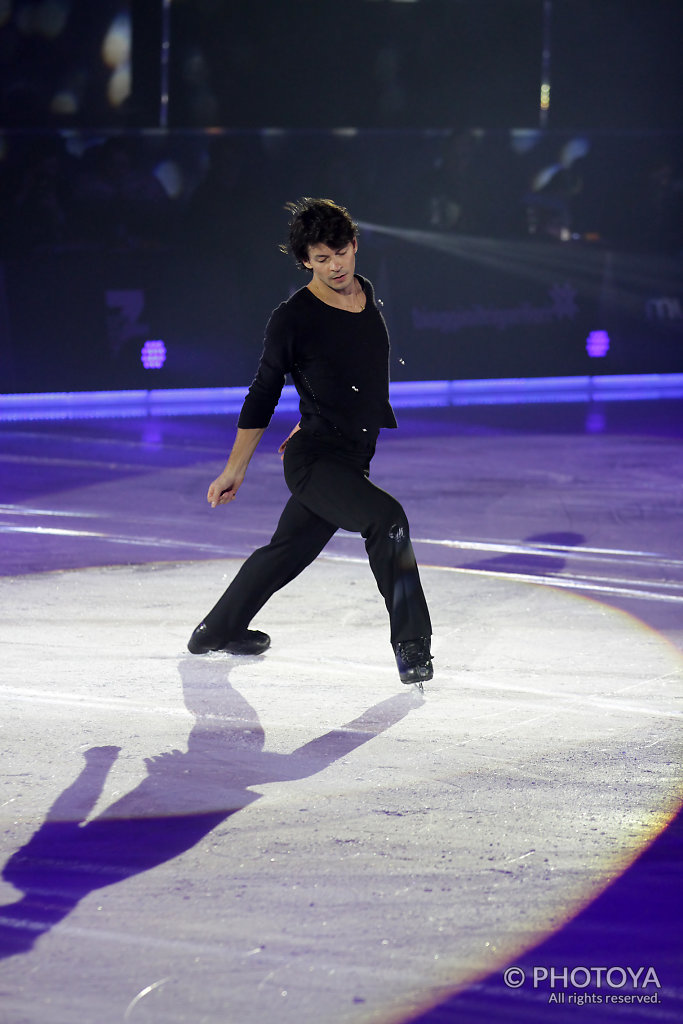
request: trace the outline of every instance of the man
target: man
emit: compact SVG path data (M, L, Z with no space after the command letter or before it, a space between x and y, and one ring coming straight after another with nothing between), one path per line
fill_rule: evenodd
M346 210L329 200L305 199L287 206L291 214L288 251L311 275L309 283L276 308L267 325L262 357L239 416L236 439L225 468L209 487L207 498L212 508L234 500L251 459L279 400L286 374L290 374L300 397L301 420L281 447L286 482L291 494L271 541L248 558L220 600L193 632L187 647L193 654L217 650L246 655L260 654L271 644L268 635L247 626L266 601L314 560L339 528L363 535L370 565L389 612L392 644L402 683L421 685L433 675L430 647L431 624L409 535L409 525L403 508L393 497L369 481L369 467L380 428L397 426L389 400L389 342L385 322L375 303L372 285L354 272L358 229Z

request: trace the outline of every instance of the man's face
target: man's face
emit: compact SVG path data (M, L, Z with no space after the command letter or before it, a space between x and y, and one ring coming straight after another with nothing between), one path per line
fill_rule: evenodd
M330 288L339 293L344 293L353 289L354 283L355 255L357 250L357 243L355 239L332 248L322 243L308 248L308 259L303 261L304 265L313 272L313 278L322 286Z

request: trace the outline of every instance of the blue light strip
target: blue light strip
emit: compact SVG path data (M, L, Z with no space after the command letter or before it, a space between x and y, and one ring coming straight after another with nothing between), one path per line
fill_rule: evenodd
M611 375L563 377L393 382L390 389L391 402L397 408L440 407L470 405L646 400L683 397L683 373L679 374ZM106 418L238 413L248 389L244 387L15 394L0 395L0 421ZM284 387L278 408L283 411L298 410L298 397L292 385Z

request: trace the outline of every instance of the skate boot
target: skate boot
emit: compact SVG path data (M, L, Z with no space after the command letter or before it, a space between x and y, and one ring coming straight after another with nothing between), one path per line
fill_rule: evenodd
M400 678L404 684L415 684L422 692L423 682L433 678L433 668L430 647L430 637L422 637L416 639L398 642L393 644Z
M216 638L209 633L207 625L203 622L194 630L187 645L189 651L193 654L203 654L213 651L223 651L237 655L249 656L262 654L270 645L270 638L266 633L256 630L245 630L238 636L228 641Z

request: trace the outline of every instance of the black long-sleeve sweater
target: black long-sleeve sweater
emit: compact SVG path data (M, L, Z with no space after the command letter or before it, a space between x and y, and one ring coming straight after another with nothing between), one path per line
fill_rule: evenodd
M286 375L290 374L299 396L302 426L353 441L375 441L381 427L395 428L397 424L389 399L389 340L385 322L375 302L373 288L369 281L357 275L366 295L366 306L362 312L355 313L326 304L304 286L274 310L266 328L264 347L257 373L248 391L238 422L240 428L262 428L268 425L280 397Z

